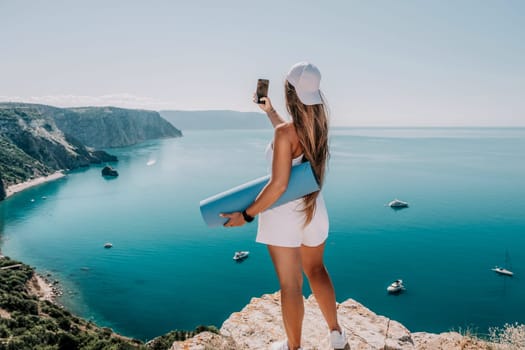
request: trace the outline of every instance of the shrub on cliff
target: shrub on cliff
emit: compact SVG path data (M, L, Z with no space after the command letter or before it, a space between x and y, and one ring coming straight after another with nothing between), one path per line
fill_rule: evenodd
M497 345L496 349L507 350L521 349L525 348L525 325L523 324L513 323L515 324L506 324L502 327L493 327L489 328L489 337L491 342Z
M33 269L27 265L22 264L14 268L0 270L0 308L9 315L0 317L0 350L58 350L62 349L97 350L145 350L150 349L165 350L170 348L176 336L177 340L187 339L202 331L218 332L217 328L213 327L199 326L193 331L174 331L153 341L146 345L139 340L132 339L117 335L109 328L102 328L89 321L84 320L73 315L68 311L51 302L39 300L28 292L28 283L34 275ZM9 258L0 258L0 267L16 266L20 263Z
M150 350L165 350L170 348L175 341L183 341L193 337L197 334L206 331L215 333L219 333L219 330L214 326L206 326L200 325L193 331L187 331L175 330L154 339L147 344Z
M0 317L0 350L14 349L18 350L89 349L135 349L142 350L147 348L142 342L115 335L110 329L103 329L93 326L91 330L86 329L88 322L72 315L68 311L63 309L59 306L47 301L40 301L28 292L28 283L33 276L34 271L28 266L24 264L18 266L19 262L6 258L0 258L0 267L15 267L0 270L0 306L9 316Z

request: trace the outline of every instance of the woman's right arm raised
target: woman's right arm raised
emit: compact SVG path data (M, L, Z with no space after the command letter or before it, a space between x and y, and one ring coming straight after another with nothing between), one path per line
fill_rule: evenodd
M267 115L274 128L278 125L286 122L277 112L273 107L269 98L267 97L262 97L261 100L265 103L259 104L258 103L259 106ZM256 102L256 96L254 93L254 102Z

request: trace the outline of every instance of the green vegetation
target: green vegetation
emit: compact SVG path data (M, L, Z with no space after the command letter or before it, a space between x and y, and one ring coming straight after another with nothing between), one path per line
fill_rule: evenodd
M0 171L3 181L6 185L18 183L25 181L36 175L37 176L51 174L51 169L45 165L31 157L7 139L0 135Z
M13 126L19 127L18 122L20 120L26 123L30 123L33 119L32 115L20 110L4 108L0 107L0 174L5 185L14 184L28 180L33 176L45 175L50 173L51 169L37 160L33 158L13 143L10 139L13 133Z
M23 264L16 268L0 270L0 332L0 349L32 350L71 349L147 349L140 341L119 336L110 331L95 326L73 315L59 306L48 301L42 301L30 293L28 286L30 280L35 272L28 266ZM13 266L21 263L3 257L0 261L0 267Z
M192 337L199 333L206 331L219 334L219 330L214 326L199 326L193 331L189 331L175 330L168 333L162 336L156 338L152 341L148 343L149 349L154 350L165 350L170 348L175 341L182 341Z
M0 268L12 266L15 268L0 269L0 350L59 350L63 349L72 350L78 349L87 350L144 350L148 349L161 350L169 350L174 340L184 340L202 331L218 332L215 327L198 326L194 331L173 331L150 342L146 345L142 341L121 336L115 333L111 329L99 327L92 323L75 316L60 306L51 302L40 300L31 293L29 286L35 272L31 267L3 256L0 260Z

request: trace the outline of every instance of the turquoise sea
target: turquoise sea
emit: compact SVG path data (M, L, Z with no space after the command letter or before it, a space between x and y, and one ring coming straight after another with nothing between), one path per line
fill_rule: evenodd
M201 220L198 203L203 198L265 174L264 150L272 135L272 130L187 131L183 138L162 140L110 151L119 157L117 180L104 180L97 166L70 173L66 178L30 189L0 203L0 228L2 253L30 264L60 281L66 293L60 300L72 311L129 336L148 339L174 329L191 329L200 324L220 325L232 312L240 310L252 297L277 291L278 284L265 246L254 243L256 223L235 229L207 228ZM400 321L412 331L439 332L471 326L483 334L491 326L501 326L506 322L525 322L525 128L337 128L332 130L330 167L324 192L331 221L330 237L327 244L326 263L334 281L338 300L354 298L375 312ZM405 280L406 292L398 296L386 295L386 285L398 278ZM490 270L495 264L504 265L506 256L515 275L512 279L499 276ZM384 205L396 197L410 202L410 208L396 211ZM236 250L250 250L252 255L242 263L235 263L231 258ZM104 242L113 242L113 249L103 249ZM305 283L305 294L311 293Z

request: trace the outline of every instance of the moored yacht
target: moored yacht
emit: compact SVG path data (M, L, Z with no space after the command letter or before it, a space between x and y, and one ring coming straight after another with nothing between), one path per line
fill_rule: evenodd
M401 279L398 279L390 284L387 288L387 292L390 293L398 293L404 290L405 290L405 288Z
M491 269L493 271L499 274L507 276L513 276L513 272L507 269L496 266L495 267Z
M249 251L238 251L234 253L233 259L236 261L240 261L248 257L249 253Z

